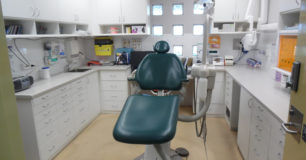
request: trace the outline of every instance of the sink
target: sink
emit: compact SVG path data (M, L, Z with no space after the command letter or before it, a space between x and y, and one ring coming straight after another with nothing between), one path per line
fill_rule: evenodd
M75 69L68 71L69 72L85 72L90 70L92 69Z

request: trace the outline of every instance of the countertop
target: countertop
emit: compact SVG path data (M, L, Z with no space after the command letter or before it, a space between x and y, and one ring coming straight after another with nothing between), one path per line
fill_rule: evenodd
M281 120L284 122L288 122L288 117L290 101L290 90L280 87L280 84L276 82L273 78L274 73L270 70L267 70L252 68L246 65L236 65L238 66L224 67L225 71L231 75L236 82L237 82L250 93L268 109L273 113Z
M118 65L113 66L104 66L84 67L79 67L82 68L90 68L91 70L84 72L65 72L51 77L50 79L35 81L33 85L29 89L16 93L15 95L17 99L23 99L34 98L39 96L49 91L53 90L71 82L78 79L97 71L106 70L126 70L130 68L130 66L128 65Z
M264 105L281 120L284 122L287 122L289 109L290 99L290 92L286 89L280 87L278 83L273 80L273 72L268 70L256 69L250 67L246 65L238 65L234 66L215 66L216 71L225 71L231 75L235 81L236 81L249 92L259 101ZM44 93L57 88L70 82L92 73L97 71L106 70L125 70L129 69L130 65L122 65L118 66L105 66L83 67L80 68L91 68L92 70L86 72L78 73L72 73L66 72L52 77L46 80L42 80L35 82L31 88L21 92L16 93L16 98L34 98Z

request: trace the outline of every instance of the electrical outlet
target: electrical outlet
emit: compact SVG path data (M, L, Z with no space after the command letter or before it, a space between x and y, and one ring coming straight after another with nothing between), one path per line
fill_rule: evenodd
M240 45L241 39L233 39L233 50L241 50L241 43Z

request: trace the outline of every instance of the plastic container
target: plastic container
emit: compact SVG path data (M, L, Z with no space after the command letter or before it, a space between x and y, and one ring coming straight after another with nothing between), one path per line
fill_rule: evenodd
M51 77L50 74L50 67L43 67L41 70L41 78L44 79L49 79Z

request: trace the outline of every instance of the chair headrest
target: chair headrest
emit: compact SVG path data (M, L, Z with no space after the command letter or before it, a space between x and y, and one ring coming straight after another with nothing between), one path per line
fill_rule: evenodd
M154 46L154 51L160 54L164 54L168 52L170 49L170 48L169 44L165 41L158 41Z

